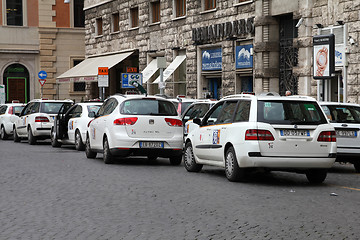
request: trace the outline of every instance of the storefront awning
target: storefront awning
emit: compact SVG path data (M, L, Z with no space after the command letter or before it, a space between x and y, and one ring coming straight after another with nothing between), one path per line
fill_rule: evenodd
M164 70L163 77L163 81L166 81L174 72L183 62L186 58L186 55L179 55L181 56L176 56L172 63ZM160 75L159 77L152 83L159 83L160 79Z
M143 84L145 84L158 69L157 66L157 59L153 59L145 68L142 72L143 76Z
M71 80L78 81L97 81L98 67L106 67L111 68L125 59L131 55L133 51L129 52L103 56L91 57L86 59L74 67L57 77L57 82L66 82Z

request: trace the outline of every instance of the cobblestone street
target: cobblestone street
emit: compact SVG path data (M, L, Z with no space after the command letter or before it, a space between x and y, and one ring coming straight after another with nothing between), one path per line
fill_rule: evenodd
M0 189L0 239L149 239L359 239L360 187L359 174L355 174L352 165L336 165L329 174L324 184L316 186L310 185L304 175L278 172L255 174L245 183L234 183L228 182L222 169L210 167L206 167L199 173L188 173L183 166L171 166L167 159L160 159L155 165L148 165L145 159L119 159L115 165L105 165L99 157L93 160L86 159L84 152L78 152L69 147L55 149L47 142L41 142L35 146L30 146L25 142L0 141Z

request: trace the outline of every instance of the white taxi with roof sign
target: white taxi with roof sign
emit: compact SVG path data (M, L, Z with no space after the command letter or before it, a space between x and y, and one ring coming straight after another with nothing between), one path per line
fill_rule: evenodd
M14 122L13 130L14 142L20 142L22 138L27 138L30 145L36 144L37 139L46 139L50 138L50 132L53 125L54 118L58 113L60 109L64 104L68 110L73 104L73 100L54 100L34 99L27 104L22 111L18 119Z
M309 97L293 96L289 97L269 96L233 95L222 99L208 111L202 121L194 118L193 122L198 125L188 134L185 144L184 166L190 172L199 172L204 164L224 167L227 178L231 181L237 181L244 180L248 171L259 168L270 170L281 170L305 173L310 183L320 183L325 180L328 169L332 167L336 157L336 137L334 128L328 121L315 99Z
M89 123L87 131L85 152L88 158L95 158L98 152L103 152L103 159L106 164L113 163L115 156L127 156L131 155L140 156L147 156L149 161L153 161L158 157L165 157L170 159L170 163L174 165L180 164L182 159L183 133L182 122L176 111L175 106L168 100L161 97L138 95L114 95L105 100L94 119Z

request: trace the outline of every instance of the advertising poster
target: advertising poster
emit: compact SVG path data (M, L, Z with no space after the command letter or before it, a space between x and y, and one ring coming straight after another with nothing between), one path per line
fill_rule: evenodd
M216 48L218 49L211 49L203 50L202 53L202 70L205 71L218 70L222 70L222 49L220 48Z
M335 70L335 36L332 34L328 35L321 35L313 37L313 79L330 79Z
M241 46L236 46L236 69L252 68L253 66L253 57L252 53L253 45L239 45Z

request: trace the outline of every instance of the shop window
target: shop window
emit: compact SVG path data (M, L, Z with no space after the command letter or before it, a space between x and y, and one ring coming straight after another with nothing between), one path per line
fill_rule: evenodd
M112 32L118 32L119 30L119 13L116 13L112 14Z
M216 0L203 0L204 2L202 3L204 3L203 7L204 11L211 10L216 8Z
M138 27L139 25L139 8L137 7L133 8L131 8L130 11L130 27L133 28Z
M6 20L7 25L14 26L23 26L23 0L6 0Z
M74 12L73 10L74 18L74 27L84 27L85 18L85 14L83 10L84 6L84 1L82 0L74 0Z
M103 30L102 26L103 28L102 24L103 26L102 22L103 24L102 18L97 18L96 21L96 35L98 36L103 35Z
M151 2L151 19L152 21L150 22L155 23L160 22L160 1L155 1L157 2Z
M181 17L186 15L186 0L175 0L174 7L175 17Z

